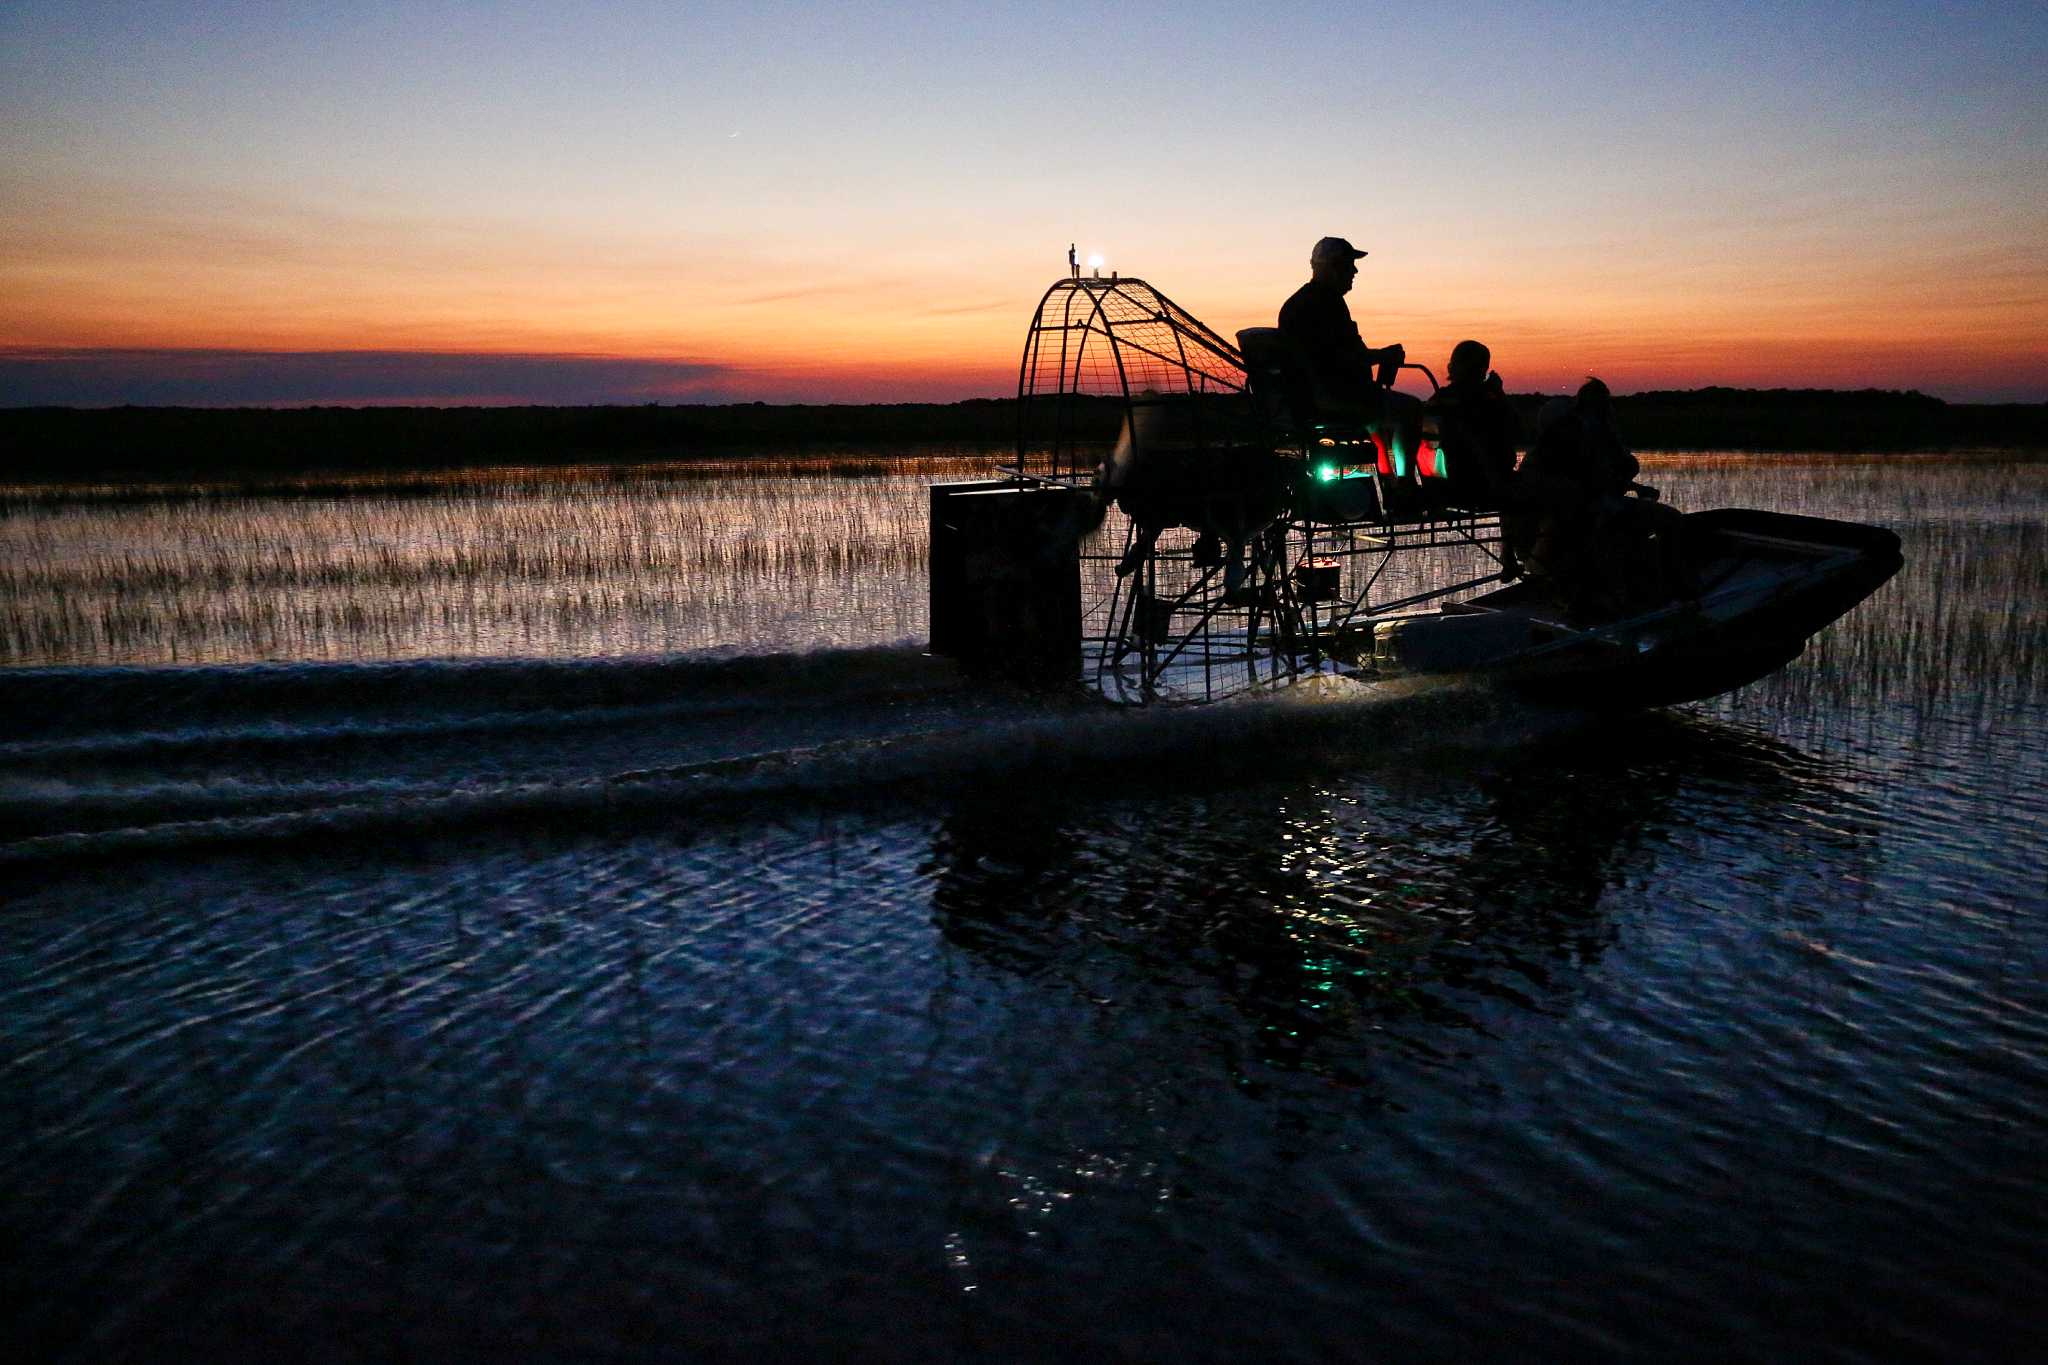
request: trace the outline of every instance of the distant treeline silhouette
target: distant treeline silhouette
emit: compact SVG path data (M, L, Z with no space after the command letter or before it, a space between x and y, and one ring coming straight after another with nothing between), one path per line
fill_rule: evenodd
M945 404L803 405L761 404L579 407L45 408L0 409L0 481L147 480L445 468L508 463L562 464L599 460L678 460L815 453L889 445L1001 446L1015 441L1020 413L1015 399L984 399ZM1999 447L2048 449L2048 404L1953 405L1917 392L1706 389L1635 394L1616 400L1623 437L1639 450L1872 451ZM1113 433L1121 412L1114 400L1083 399L1076 418L1085 426ZM1548 395L1517 395L1526 433Z

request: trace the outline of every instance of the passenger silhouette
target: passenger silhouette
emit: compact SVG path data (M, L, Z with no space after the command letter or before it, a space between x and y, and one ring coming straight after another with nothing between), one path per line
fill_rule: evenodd
M1576 618L1596 619L1651 606L1668 597L1698 598L1683 540L1680 513L1658 501L1658 490L1635 481L1641 464L1616 435L1611 390L1598 378L1588 378L1566 412L1548 408L1539 419L1539 437L1516 477L1517 497L1534 522L1528 554L1532 564L1555 583Z
M1490 372L1491 351L1477 340L1464 340L1454 348L1447 365L1448 381L1424 407L1438 419L1439 449L1447 471L1446 503L1470 511L1507 511L1514 499L1514 478L1520 423L1498 374ZM1513 549L1504 546L1503 575L1510 580L1520 575Z

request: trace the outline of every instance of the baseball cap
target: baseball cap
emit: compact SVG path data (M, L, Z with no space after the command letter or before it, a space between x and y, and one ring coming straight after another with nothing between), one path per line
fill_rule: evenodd
M1356 260L1367 255L1366 251L1355 249L1348 240L1340 237L1329 236L1318 240L1311 251L1311 265L1327 260L1338 259Z

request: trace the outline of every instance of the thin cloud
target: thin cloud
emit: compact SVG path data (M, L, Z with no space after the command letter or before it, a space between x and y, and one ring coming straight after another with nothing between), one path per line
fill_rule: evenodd
M807 286L801 288L743 297L734 301L741 306L756 306L857 294L868 292L875 287L873 282L863 281L855 284Z
M727 401L739 396L746 376L739 368L712 362L561 354L374 351L263 351L188 349L48 349L0 348L0 406L265 406L417 404L467 405L632 403L654 401Z
M949 316L995 312L1014 312L1018 310L1017 299L1009 298L954 306L930 308L924 311L930 316Z

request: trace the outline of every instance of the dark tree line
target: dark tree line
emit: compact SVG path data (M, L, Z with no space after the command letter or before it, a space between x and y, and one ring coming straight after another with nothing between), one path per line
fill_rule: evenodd
M751 453L783 455L895 444L1005 445L1016 440L1019 413L1015 399L983 399L949 404L501 407L0 409L0 480L159 480L439 469L479 465L742 457ZM2048 404L1957 405L1914 392L1708 389L1634 394L1616 400L1624 437L1638 449L1726 449L1772 451L1910 450L1987 447L2048 448ZM1108 400L1081 400L1073 418L1083 426L1113 433L1120 409ZM1519 395L1515 400L1530 433L1545 395Z

